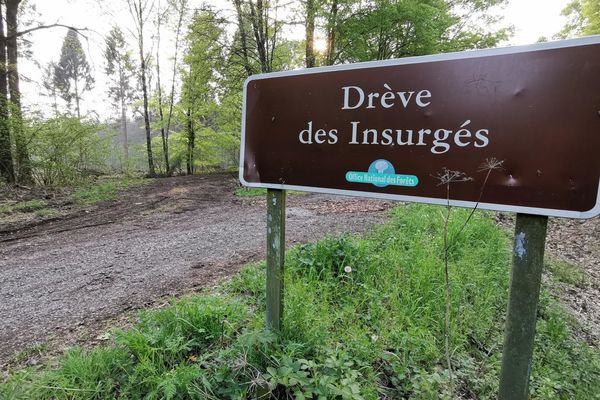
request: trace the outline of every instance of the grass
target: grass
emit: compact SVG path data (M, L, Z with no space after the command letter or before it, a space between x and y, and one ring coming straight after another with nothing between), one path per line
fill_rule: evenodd
M100 179L92 184L81 188L74 192L72 196L76 203L89 205L101 202L118 200L118 192L129 187L139 186L149 182L150 179L138 177L111 177L109 178Z
M45 208L46 207L46 203L44 201L40 200L31 200L24 202L20 202L14 205L13 209L18 212L24 212L22 213L37 211Z
M36 217L41 218L45 218L55 216L57 213L57 211L52 209L44 208L36 211L35 212Z
M545 260L545 268L551 272L554 279L560 282L580 287L584 286L585 282L585 272L578 266L569 262L552 258Z
M0 206L0 214L12 214L17 212L24 213L34 212L38 213L46 209L46 203L42 200L30 200L28 201L24 201L11 205L7 205L7 204Z
M113 331L110 344L88 350L74 348L50 366L15 371L0 388L0 398L21 399L245 399L249 398L302 399L410 399L496 398L510 265L510 243L505 234L496 227L487 213L477 212L452 249L449 258L452 287L452 321L451 344L456 393L449 393L449 375L444 366L444 293L442 219L439 208L415 205L395 209L389 223L376 229L365 238L350 236L332 237L293 249L286 254L284 327L279 337L264 331L265 287L263 262L246 267L228 283L207 294L183 298L162 309L142 312L133 329ZM541 298L530 394L532 399L595 399L600 385L600 352L572 338L569 317L544 290ZM450 239L457 233L468 211L455 210L449 225Z
M20 363L24 362L30 358L40 357L50 349L47 343L38 343L27 347L23 349L16 354L14 358L16 363Z
M263 188L262 188L240 187L235 190L235 195L239 197L249 197L262 196L266 196L267 190Z

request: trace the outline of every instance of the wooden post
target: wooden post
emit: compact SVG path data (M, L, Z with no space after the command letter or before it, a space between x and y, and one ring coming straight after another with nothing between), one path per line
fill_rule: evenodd
M279 332L281 328L283 312L283 291L284 283L283 279L284 269L285 245L285 190L275 189L267 189L267 266L266 289L266 328L275 332Z
M512 269L510 281L510 288L501 371L499 395L499 400L528 400L528 391L532 362L534 338L538 303L543 265L547 223L548 217L523 214L517 214L516 221Z

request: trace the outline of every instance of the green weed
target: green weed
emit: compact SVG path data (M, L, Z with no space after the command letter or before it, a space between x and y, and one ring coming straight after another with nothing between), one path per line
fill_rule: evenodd
M571 263L561 260L551 258L545 260L545 267L551 272L554 279L558 281L579 287L583 286L585 282L585 272L579 267Z
M56 211L51 209L44 208L44 209L37 210L35 213L36 216L40 218L45 218L53 216L56 214Z
M23 362L32 357L38 357L50 349L47 343L38 343L27 347L18 352L14 357L15 361L19 363Z
M72 195L75 202L82 204L92 204L105 201L113 201L117 199L117 188L115 184L111 182L99 184L86 188L78 190Z
M235 195L239 197L249 197L262 196L266 196L267 190L263 188L238 187L235 192Z
M75 202L81 204L93 204L101 202L118 200L118 192L129 187L139 186L149 182L149 179L132 177L118 177L100 180L91 185L82 188L74 192L72 196Z
M2 204L4 205L0 205L0 215L5 215L12 214L14 211L13 207L7 204Z
M29 201L19 202L15 204L5 204L0 206L0 214L9 215L18 212L23 213L36 212L36 213L45 211L46 204L43 200L39 200L35 199Z
M58 368L15 372L0 388L0 397L36 399L142 398L155 399L244 399L248 398L297 399L360 399L409 398L414 399L495 398L499 374L510 265L510 241L485 212L477 212L460 237L456 237L469 211L454 210L449 225L450 240L456 242L449 257L452 303L451 355L454 368L455 393L450 393L450 375L445 367L444 344L444 295L442 217L438 208L418 205L394 209L389 223L376 229L365 238L346 235L296 247L286 254L284 328L279 336L264 330L265 263L250 264L228 283L218 289L219 295L188 297L160 310L142 312L133 329L115 332L113 345L87 351L76 349L61 358ZM597 349L572 339L570 318L544 290L541 298L530 394L532 399L596 399L600 383L600 355Z

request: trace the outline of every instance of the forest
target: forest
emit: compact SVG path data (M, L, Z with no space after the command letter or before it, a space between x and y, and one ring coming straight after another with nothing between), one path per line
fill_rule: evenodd
M52 185L76 184L92 175L110 172L143 172L150 176L184 174L237 167L240 131L242 85L246 77L257 73L493 47L503 43L511 35L512 27L493 12L506 0L413 0L399 1L377 0L306 0L291 2L259 0L220 2L210 5L187 0L125 0L117 2L128 15L127 26L110 26L103 32L90 32L84 27L71 27L59 24L44 25L36 21L35 4L30 0L7 0L2 2L0 36L2 70L0 76L0 175L5 183ZM47 107L23 109L20 87L19 58L36 59L28 50L30 33L43 29L66 29L58 60L39 66L42 77L40 95L47 99ZM564 11L570 22L557 38L592 33L598 30L596 2L589 0L575 0ZM82 113L82 106L94 85L98 74L104 74L110 82L103 90L106 102L110 103L113 116L102 120L92 112ZM93 70L86 55L85 44L91 34L102 36L104 43L103 60L97 60Z
M390 1L314 0L286 3L275 1L226 1L219 7L194 4L189 0L126 0L121 5L130 18L127 27L113 26L100 33L104 38L104 58L93 71L84 49L89 32L83 27L43 26L31 18L33 5L31 1L5 1L2 6L2 21L7 23L0 29L4 70L0 77L0 174L6 183L50 185L70 185L100 173L142 171L150 176L180 174L236 168L240 131L242 85L246 77L256 73L462 50L495 46L510 35L510 27L487 28L498 21L488 10L503 1ZM66 33L58 60L41 66L43 80L41 94L48 99L49 109L22 109L18 57L36 57L27 53L27 35L41 29L65 29ZM97 74L106 74L110 83L103 92L115 113L112 118L101 122L93 113L82 114L81 108L95 83ZM160 39L167 34L175 45L170 58L161 54L167 46ZM291 39L284 35L288 27L305 30L303 38Z

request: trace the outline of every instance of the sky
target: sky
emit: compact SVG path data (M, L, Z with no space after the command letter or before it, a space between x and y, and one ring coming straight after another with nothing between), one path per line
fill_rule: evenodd
M103 120L113 114L106 98L106 85L107 79L103 72L104 64L103 52L105 35L112 24L117 23L125 31L132 28L131 17L125 5L126 0L29 0L37 7L38 16L36 20L44 24L59 23L89 30L81 33L87 35L87 40L82 38L82 43L96 79L95 88L89 93L84 94L82 111L95 110ZM523 45L537 42L540 37L551 37L562 29L566 21L561 12L569 0L510 0L507 6L498 11L506 23L514 25L516 34L505 45ZM42 65L58 60L63 39L67 30L61 27L33 32L28 38L32 43L32 50L34 57ZM22 85L24 104L30 106L47 100L39 98L41 77L40 69L30 60L21 60L20 69L24 78ZM163 71L169 71L171 61L174 38L170 35L161 40ZM226 8L232 16L231 0L208 0L207 2L218 8ZM287 33L291 36L304 34L297 29ZM161 74L163 81L167 82L171 77ZM199 5L202 0L189 0L193 4ZM167 0L158 0L164 4Z

